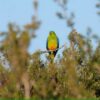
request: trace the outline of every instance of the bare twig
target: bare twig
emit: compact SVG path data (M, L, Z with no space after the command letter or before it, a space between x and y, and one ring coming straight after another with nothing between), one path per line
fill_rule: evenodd
M33 4L34 6L34 17L37 18L38 14L38 0L34 0Z

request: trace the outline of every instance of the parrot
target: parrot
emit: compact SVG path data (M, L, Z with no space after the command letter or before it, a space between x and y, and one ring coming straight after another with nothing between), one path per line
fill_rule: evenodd
M49 56L51 61L53 61L58 51L59 45L59 40L55 32L54 31L50 31L48 36L46 44L46 48L49 52Z

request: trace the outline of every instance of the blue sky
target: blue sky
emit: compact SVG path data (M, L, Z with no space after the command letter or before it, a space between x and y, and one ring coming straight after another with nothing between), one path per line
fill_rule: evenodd
M53 0L37 0L39 1L39 5L38 18L42 23L38 31L36 32L37 38L31 41L31 44L29 48L29 52L32 53L37 50L39 49L41 50L45 50L46 41L49 31L53 30L54 31L56 32L58 36L60 41L60 45L64 44L67 41L68 44L67 37L67 36L71 30L67 27L65 21L61 20L58 19L55 13L58 11L61 11L60 7L55 3L54 4ZM32 4L33 0L0 0L0 31L5 31L7 30L7 26L9 22L13 22L17 24L21 27L27 23L30 23L31 21L31 19L34 13L33 5ZM92 28L94 33L99 35L100 31L100 16L99 18L96 14L97 8L96 10L95 5L97 1L98 0L69 0L68 5L68 13L69 13L73 11L74 12L76 17L75 18L75 27L78 32L85 35L86 33L86 29L87 27L91 27Z

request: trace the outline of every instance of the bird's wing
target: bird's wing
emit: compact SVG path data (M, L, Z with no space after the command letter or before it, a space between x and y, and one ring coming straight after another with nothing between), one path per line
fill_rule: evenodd
M57 48L59 48L59 40L57 36Z
M48 51L48 39L47 37L46 48Z

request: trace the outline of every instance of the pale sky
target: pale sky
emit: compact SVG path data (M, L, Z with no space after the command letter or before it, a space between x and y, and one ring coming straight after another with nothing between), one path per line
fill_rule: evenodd
M37 38L31 41L31 44L29 48L29 52L32 53L37 50L39 49L41 50L45 50L46 45L46 41L49 31L51 31L51 30L56 32L58 36L60 41L60 45L64 44L67 40L67 44L68 42L67 36L71 30L68 28L64 20L59 20L55 13L58 11L61 11L60 7L55 3L54 4L53 0L39 0L39 4L38 19L41 20L42 23L38 31L36 32ZM21 27L27 23L30 23L31 21L31 19L34 13L33 6L32 4L33 0L0 0L0 31L5 31L7 30L7 26L9 22L14 22L20 26ZM78 32L82 34L86 35L86 31L87 27L91 27L92 28L94 33L99 35L100 37L100 17L98 17L96 13L97 9L96 10L95 5L97 1L98 0L69 0L68 5L68 13L72 12L72 11L74 12L76 17L75 18L75 27Z

